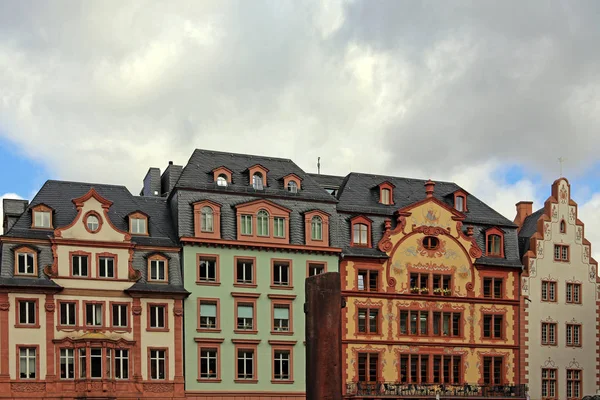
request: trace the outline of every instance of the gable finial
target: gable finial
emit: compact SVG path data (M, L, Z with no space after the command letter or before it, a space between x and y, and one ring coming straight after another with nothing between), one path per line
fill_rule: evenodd
M318 157L317 167L318 169L318 175L320 175L320 157Z
M560 167L560 177L563 177L563 163L568 160L567 159L563 157L559 157L558 159Z

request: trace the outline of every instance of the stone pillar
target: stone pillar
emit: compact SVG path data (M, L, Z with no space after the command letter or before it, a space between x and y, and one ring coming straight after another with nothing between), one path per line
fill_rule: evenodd
M55 348L53 343L55 326L55 310L56 308L54 296L53 294L46 294L45 302L46 326L46 377L47 389L54 389L53 384L56 378L55 371ZM40 361L42 359L40 354Z
M182 395L185 391L183 370L183 361L184 357L183 350L183 301L180 299L176 299L173 312L175 321L174 337L175 365L174 381L175 383L175 392Z
M134 370L133 377L134 381L139 382L142 380L141 362L142 352L142 335L141 318L142 310L141 301L139 297L134 297L133 300L132 312L133 314L133 335L135 343L133 351L134 361Z
M8 293L0 293L0 380L4 380L8 381L10 379L9 372L9 312L10 306Z
M307 278L305 285L305 294L306 302L304 306L306 317L306 400L342 400L342 353L341 330L341 312L342 304L340 275L336 271Z

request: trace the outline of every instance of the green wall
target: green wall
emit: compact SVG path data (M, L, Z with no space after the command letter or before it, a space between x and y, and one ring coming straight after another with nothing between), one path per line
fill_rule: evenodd
M305 392L305 347L304 343L305 325L303 306L304 302L304 282L307 271L307 261L323 262L327 263L327 272L338 271L338 256L266 251L211 248L199 246L185 246L183 250L184 278L185 289L192 293L185 302L185 325L184 329L186 390L201 391L235 391L248 392L259 391L282 392ZM231 339L260 339L257 355L258 384L234 383L236 357ZM221 383L197 382L199 364L196 338L223 338L220 357ZM238 292L261 293L256 304L258 335L234 334L234 299L230 292ZM271 377L271 347L268 340L292 340L297 342L293 350L293 384L271 384ZM267 296L271 293L297 296L293 303L293 335L271 335L271 301ZM197 332L197 297L220 298L220 333ZM220 261L220 286L196 285L197 265L197 254L218 254ZM248 288L234 287L234 257L256 257L256 278L257 288ZM279 290L270 288L271 278L271 259L292 259L292 278L293 290Z

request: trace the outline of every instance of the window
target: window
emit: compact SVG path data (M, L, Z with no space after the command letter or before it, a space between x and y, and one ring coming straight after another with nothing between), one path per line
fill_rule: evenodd
M79 277L87 277L89 272L88 271L88 265L89 259L88 255L71 255L72 267L72 276Z
M19 275L36 275L36 254L33 250L27 249L20 249L15 252L17 265L16 272Z
M218 373L217 375L218 367L218 348L200 348L200 379L214 380L218 379Z
M556 391L557 384L556 369L551 369L544 368L542 371L542 397L548 399L557 398Z
M428 250L434 250L438 248L439 242L438 238L430 236L427 236L423 238L423 247Z
M241 231L242 235L252 235L252 216L250 215L241 215Z
M98 259L98 276L101 278L115 278L115 258L112 256L100 256Z
M354 245L358 245L367 246L368 244L368 226L365 224L358 223L353 225L353 243Z
M390 190L388 189L382 189L381 192L381 203L387 205L391 204L390 203Z
M199 256L199 274L198 278L199 282L210 283L214 283L218 282L217 277L217 267L216 258L203 256Z
M280 304L276 304L273 308L273 332L290 332L290 305Z
M147 234L146 218L139 218L131 217L130 220L130 232L133 234L140 234L144 235Z
M86 226L88 231L92 233L94 233L98 231L100 227L100 222L99 218L95 215L91 214L87 216L86 221Z
M152 349L150 352L150 380L162 380L166 379L166 351L162 350Z
M325 265L323 264L313 263L309 263L308 266L308 276L312 276L324 273L325 271Z
M569 303L577 304L581 304L581 284L579 283L567 283L566 286L566 302Z
M35 326L37 322L37 313L36 306L37 300L18 300L18 325L30 325Z
M290 263L286 261L273 261L273 286L282 286L286 287L290 286Z
M102 378L103 374L102 366L103 362L102 352L102 348L91 348L90 364L90 374L91 378Z
M216 330L219 328L218 321L218 306L216 301L199 300L199 328L204 329Z
M483 357L483 366L484 384L489 385L498 385L502 384L503 368L503 357Z
M244 330L251 331L255 330L254 323L254 304L248 303L238 303L236 312L237 314L237 330Z
M322 218L319 216L314 216L311 220L311 239L314 240L322 240L323 226L322 222Z
M462 314L459 312L433 312L433 316L432 333L435 336L442 336L457 337L461 336L461 328Z
M378 353L358 353L358 378L359 382L378 382L379 378L378 367L379 367L378 360Z
M358 311L358 332L368 334L377 334L379 330L378 328L379 322L379 309L359 308Z
M367 291L378 291L378 275L379 275L378 271L368 270L358 270L357 286L358 290L362 291L366 290Z
M410 273L410 291L413 293L419 293L428 294L429 290L429 281L430 275L427 273Z
M128 327L128 304L112 304L112 327Z
M496 314L485 314L483 317L483 337L491 339L503 339L503 316Z
M555 261L568 262L569 260L569 246L565 245L554 245L554 259Z
M274 217L274 237L283 238L285 237L285 219L281 217Z
M562 234L566 233L566 222L563 220L561 220L560 225L560 233L562 233Z
M35 211L33 212L34 216L34 222L33 227L36 228L51 228L51 211Z
M287 381L291 380L291 355L290 350L274 350L273 369L273 379L277 381Z
M260 236L269 236L269 214L268 212L264 210L260 210L257 214L257 234Z
M212 232L214 231L213 220L213 209L210 207L206 206L201 208L201 231L204 232Z
M36 379L36 348L21 347L19 350L19 379Z
M501 247L502 243L501 236L496 234L491 234L487 236L487 255L490 256L501 256Z
M60 349L60 379L74 379L75 360L74 359L74 349Z
M97 303L87 303L85 307L86 315L86 325L91 326L103 326L103 304Z
M151 281L167 281L167 262L165 258L161 256L154 256L149 259L150 268L149 279Z
M289 181L287 187L288 191L292 193L297 193L298 191L298 186L296 182L294 181Z
M405 384L407 383L428 384L432 383L440 384L444 383L457 385L461 383L461 371L462 357L455 355L440 355L418 354L401 354L399 362L400 372L400 382ZM430 372L430 365L432 368Z
M60 302L59 310L60 326L76 326L76 302Z
M401 310L400 313L400 333L406 335L428 335L429 319L429 311L407 310Z
M483 287L484 297L489 298L503 298L503 282L502 278L484 278L483 283Z
M253 174L252 181L253 188L256 190L263 190L263 175L259 172L257 172Z
M582 389L581 374L581 370L569 369L567 371L567 389L566 393L568 399L577 399L581 397Z
M556 339L556 332L557 324L555 323L542 323L541 331L542 333L542 345L555 345L557 344Z
M228 186L228 182L227 177L223 174L222 174L217 177L217 185L221 187L226 187Z
M548 281L542 281L541 292L542 301L556 302L556 282Z
M167 325L166 324L166 305L149 305L149 329L165 329Z
M129 378L129 351L125 349L115 349L115 378L124 380Z
M465 200L464 196L456 196L455 199L455 206L456 210L462 212L466 209L464 207L465 201Z
M450 275L443 275L433 274L433 295L445 295L447 296L452 294L451 284L451 280L452 276Z
M79 377L82 379L88 378L87 377L86 373L87 369L87 349L85 348L79 348L78 352L79 362Z
M255 284L254 277L254 264L253 260L247 259L237 259L236 268L236 284Z
M237 379L242 380L255 380L254 361L255 353L253 349L238 349L237 354Z
M581 346L581 325L577 324L566 324L566 345L576 347Z

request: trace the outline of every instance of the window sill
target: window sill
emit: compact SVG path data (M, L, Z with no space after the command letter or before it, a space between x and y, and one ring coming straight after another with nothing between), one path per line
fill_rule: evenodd
M107 328L107 331L118 333L125 333L125 332L129 333L133 330L132 329L131 327L118 327L112 326L114 327Z
M29 277L34 278L38 278L38 274L37 271L34 273L17 273L13 275L16 277L25 277L25 278Z
M258 382L258 380L256 379L251 379L253 380L247 379L234 379L234 382L237 383L257 384Z
M558 300L542 300L544 299L540 300L545 303L555 303L556 305L557 301Z
M292 380L271 380L271 383L274 384L292 384L295 382Z
M146 331L149 332L168 332L170 331L169 328L147 328Z
M294 334L294 332L292 331L271 331L271 335L286 336L293 336Z
M219 286L222 284L219 282L207 281L203 281L197 280L196 283L196 285L211 286Z
M196 330L197 332L212 333L221 333L221 329L219 328L197 328Z
M488 337L482 336L483 341L484 340L496 342L505 341L508 339L504 338Z
M271 289L278 290L293 290L294 288L293 286L279 285L273 285L273 283L270 287Z
M170 283L166 280L153 280L149 279L148 278L147 283L154 284L168 284Z
M33 325L29 324L15 324L14 326L15 328L26 329L39 329L40 327L40 325L38 324Z
M258 331L256 330L239 330L235 329L234 332L234 333L239 334L256 335L258 334Z
M248 284L238 283L234 283L233 285L234 287L243 288L257 288L257 284Z
M541 345L543 346L556 347L559 345L556 343L544 343L542 341Z
M223 381L220 379L215 379L203 378L199 378L198 377L197 382L206 383L220 383Z
M572 348L580 348L583 346L580 344L576 344L578 345L570 344L572 345L567 344L566 346L565 344L565 347Z

